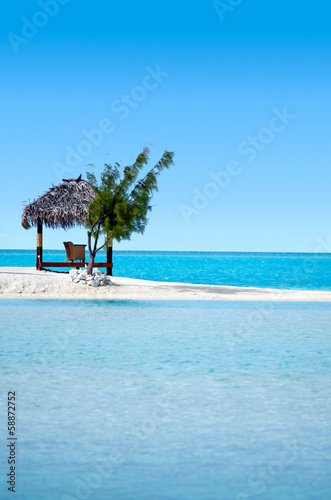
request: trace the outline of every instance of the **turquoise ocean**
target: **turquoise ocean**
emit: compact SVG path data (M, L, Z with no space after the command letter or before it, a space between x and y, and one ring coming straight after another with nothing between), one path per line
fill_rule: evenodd
M331 290L331 253L236 253L214 252L169 252L119 251L115 250L113 258L114 264L114 275L119 276L151 280L202 284L292 289ZM0 250L0 266L35 266L36 262L35 250ZM65 262L65 252L61 250L46 250L43 254L44 261L53 262ZM106 262L106 255L100 251L96 261Z
M0 498L24 500L299 500L329 500L331 496L331 334L331 308L328 302L149 301L73 301L23 300L0 299ZM114 256L115 274L140 278L186 282L330 290L330 263L328 255L167 253L159 252L117 252ZM8 444L7 391L14 391L16 396L16 494L7 490ZM0 265L34 265L34 252L2 251Z

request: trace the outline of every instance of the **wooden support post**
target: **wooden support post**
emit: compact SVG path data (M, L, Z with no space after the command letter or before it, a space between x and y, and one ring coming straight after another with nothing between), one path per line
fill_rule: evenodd
M42 266L41 267L42 259L42 248L43 244L42 239L42 221L38 220L37 225L37 247L36 264L36 268L37 270L41 270Z
M113 238L111 237L107 244L107 263L111 263L112 265L112 258L113 242ZM112 267L107 267L107 275L112 276Z

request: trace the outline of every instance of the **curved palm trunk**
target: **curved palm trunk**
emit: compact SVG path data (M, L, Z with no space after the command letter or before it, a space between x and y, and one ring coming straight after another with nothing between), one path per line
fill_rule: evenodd
M97 242L97 238L95 239L93 251L92 248L91 241L91 237L92 235L90 231L87 232L88 238L88 245L89 257L89 261L87 267L87 274L91 275L92 273L95 259Z
M87 267L87 274L91 275L93 270L94 262L94 258L93 254L92 256L90 255L89 261Z

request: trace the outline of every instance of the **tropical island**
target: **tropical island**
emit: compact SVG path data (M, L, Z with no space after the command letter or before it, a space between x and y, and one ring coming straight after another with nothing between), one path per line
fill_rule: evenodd
M151 200L154 192L158 190L157 179L163 170L169 168L173 163L174 152L165 151L158 163L143 176L139 176L149 160L149 149L145 147L133 164L122 168L119 163L105 165L99 184L94 173L87 172L87 181L80 176L75 179L63 179L59 185L53 186L36 200L25 206L22 217L22 226L26 229L37 227L36 268L24 267L0 267L0 298L10 298L85 299L121 300L127 299L154 300L212 300L327 301L331 300L331 292L323 291L282 290L196 284L160 282L112 276L113 264L113 239L118 241L129 239L134 232L143 233L148 221L148 214L152 211ZM83 225L87 230L87 244L74 244L70 242L64 242L67 255L66 262L45 262L43 258L43 226L54 229L59 228L67 230L78 225ZM106 247L107 262L96 262L97 253ZM71 268L70 274L54 272L54 268ZM87 245L89 258L85 263L85 249ZM106 268L106 273L100 270Z

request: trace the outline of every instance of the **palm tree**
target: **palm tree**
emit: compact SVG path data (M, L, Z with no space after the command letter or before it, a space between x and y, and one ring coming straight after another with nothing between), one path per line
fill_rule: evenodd
M148 163L150 150L146 147L138 156L133 165L127 166L122 170L119 162L113 165L106 164L101 176L101 181L99 185L94 174L87 171L87 179L97 195L89 206L89 214L85 221L85 225L88 230L88 241L89 261L86 273L91 274L97 252L107 245L112 238L118 241L130 239L132 232L143 233L148 221L147 215L152 209L150 202L154 192L158 190L157 179L163 169L168 169L173 163L174 152L165 151L159 161L145 176L138 181L138 177L144 166ZM98 247L98 240L102 234L106 235L104 242Z

